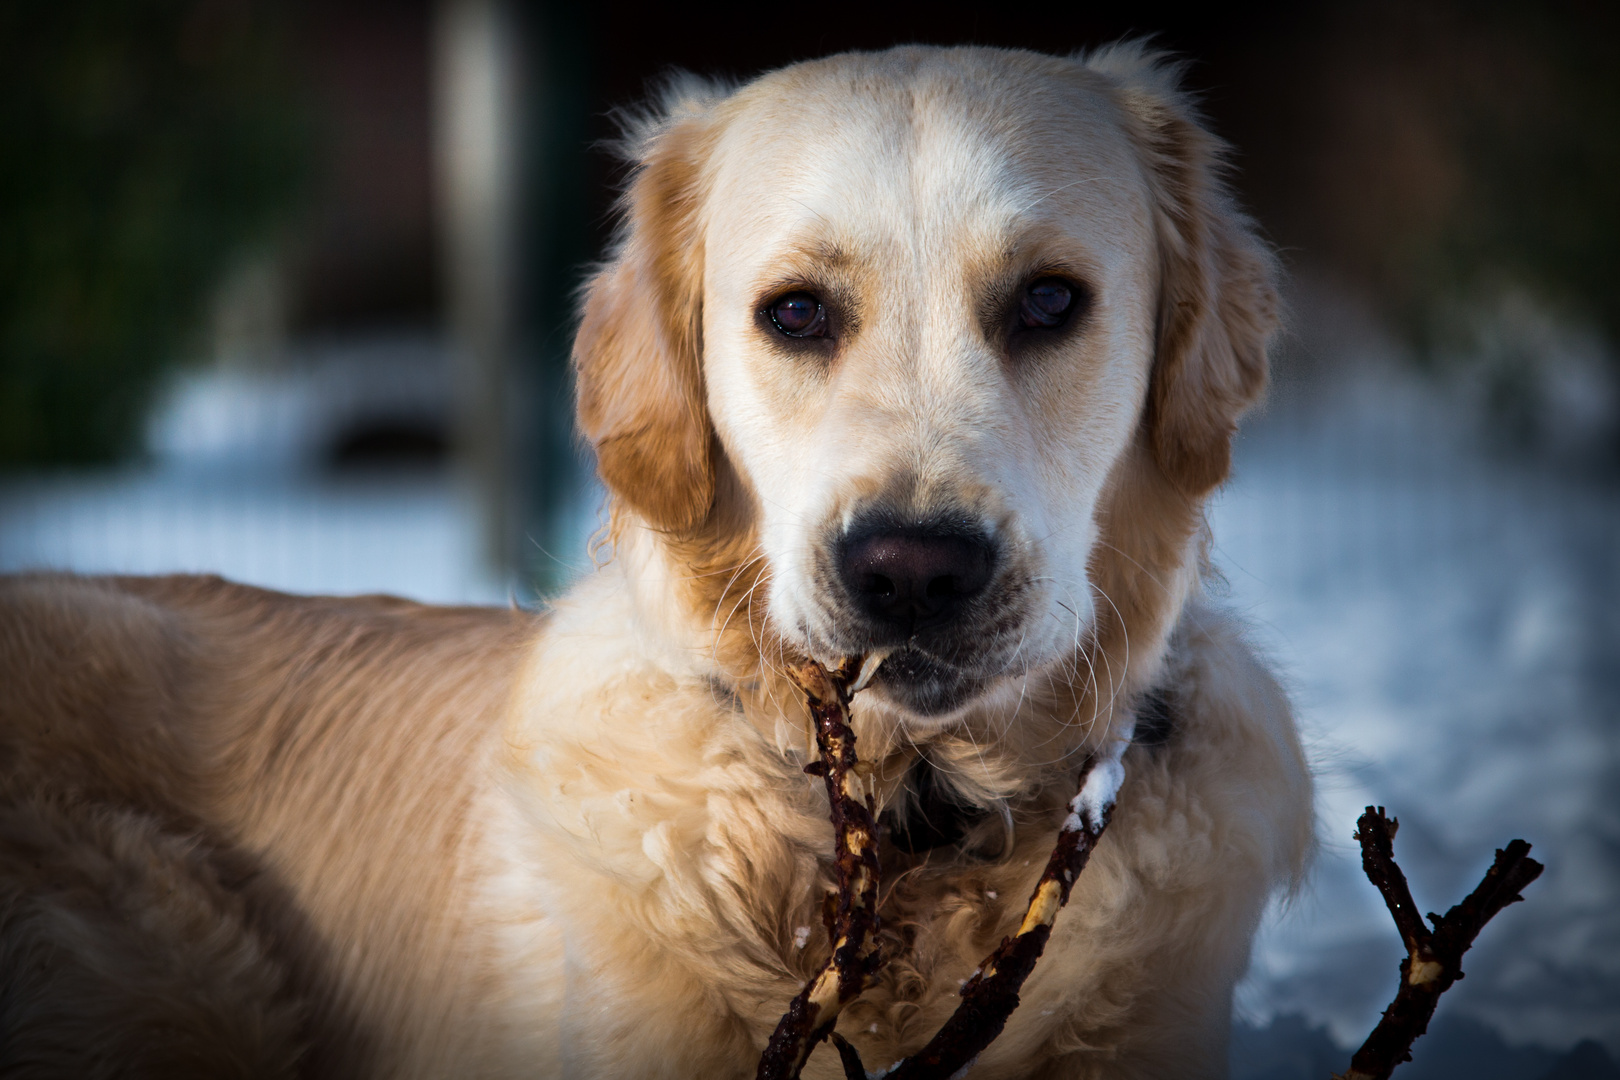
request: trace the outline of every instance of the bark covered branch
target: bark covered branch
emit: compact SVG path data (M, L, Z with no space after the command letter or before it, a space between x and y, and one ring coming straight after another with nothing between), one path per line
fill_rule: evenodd
M858 671L852 659L833 672L812 661L789 671L808 698L821 759L805 769L826 782L835 834L836 903L827 922L833 952L824 967L791 1002L760 1059L756 1080L797 1080L811 1051L830 1035L848 1080L867 1080L857 1049L833 1030L840 1012L872 983L883 959L877 947L879 865L873 795L859 769L848 706ZM1398 821L1369 806L1356 825L1366 875L1383 897L1406 948L1397 995L1339 1080L1386 1080L1426 1030L1440 998L1463 974L1460 962L1483 927L1542 873L1543 865L1528 857L1531 845L1517 838L1500 851L1478 887L1445 915L1421 917L1392 849ZM1123 777L1121 758L1132 736L1128 729L1083 764L1076 796L1017 932L1004 939L963 986L958 1009L920 1051L883 1071L890 1080L946 1080L964 1072L1002 1031L1019 1002L1019 992L1043 952L1054 923L1109 822Z
M806 694L813 718L820 759L805 770L825 780L835 834L836 907L829 927L833 950L825 966L793 999L762 1054L756 1074L757 1080L796 1080L812 1049L830 1034L841 1010L869 985L883 959L874 944L878 930L877 897L880 874L873 796L858 769L854 734L849 725L850 686L856 670L850 661L831 673L815 662L791 668L788 673ZM839 1039L839 1050L848 1070L855 1049Z
M834 948L825 968L796 996L776 1028L759 1063L756 1080L796 1080L813 1048L831 1035L848 1080L865 1080L867 1075L856 1048L833 1031L839 1012L870 984L883 960L873 943L879 927L875 903L879 877L872 795L860 780L847 707L858 664L851 659L833 673L812 662L788 671L805 693L813 716L821 759L805 770L826 779L835 833L837 907L829 928ZM923 1049L884 1071L891 1080L943 1080L961 1074L1001 1032L1019 1003L1019 991L1043 952L1053 924L1110 819L1123 777L1121 758L1133 734L1128 724L1105 749L1087 760L1080 773L1078 791L1018 930L999 944L962 988L960 1006Z
M1522 899L1519 893L1542 873L1543 865L1527 856L1531 845L1518 838L1505 848L1497 850L1495 860L1478 887L1443 916L1429 914L1432 931L1420 917L1405 878L1393 856L1393 842L1399 820L1386 817L1383 807L1368 807L1358 821L1354 837L1361 845L1364 872L1383 896L1408 951L1400 965L1401 981L1396 996L1371 1034L1353 1057L1349 1071L1334 1080L1386 1080L1398 1065L1411 1059L1410 1048L1425 1033L1441 995L1463 976L1461 960L1485 924L1503 908Z
M1120 759L1132 733L1127 729L1104 751L1088 759L1080 772L1079 788L1046 866L1033 892L1019 930L1002 942L961 989L963 1001L930 1042L887 1074L893 1080L944 1080L959 1075L997 1038L1020 1001L1019 992L1041 956L1059 910L1067 903L1073 886L1109 822L1124 774Z

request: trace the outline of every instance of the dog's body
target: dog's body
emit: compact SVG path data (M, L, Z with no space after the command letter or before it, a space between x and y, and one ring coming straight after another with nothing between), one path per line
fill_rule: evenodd
M988 50L899 50L798 65L731 93L690 87L630 132L635 174L622 246L591 282L576 350L582 423L613 496L612 559L544 617L497 611L437 611L386 599L302 600L200 579L19 578L5 587L0 642L0 1066L57 1076L147 1053L150 1074L241 1072L409 1076L746 1077L787 1000L827 956L820 912L832 842L799 697L779 673L785 657L886 656L854 719L884 817L883 974L838 1024L874 1069L918 1048L955 1006L958 985L1017 920L1063 815L1079 761L1138 718L1118 809L1006 1031L974 1067L975 1077L1183 1077L1223 1075L1230 996L1266 895L1297 872L1311 841L1310 784L1284 697L1226 620L1198 600L1203 498L1224 476L1235 417L1259 393L1274 304L1270 262L1218 182L1216 151L1161 65L1128 47L1083 62ZM824 1049L805 1075L842 1074Z

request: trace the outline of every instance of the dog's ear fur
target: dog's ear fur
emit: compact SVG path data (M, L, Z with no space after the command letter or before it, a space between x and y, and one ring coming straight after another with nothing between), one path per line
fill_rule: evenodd
M1279 318L1275 258L1257 234L1255 224L1238 207L1223 178L1224 146L1204 125L1188 94L1179 87L1181 67L1133 42L1089 56L1087 66L1109 78L1124 109L1153 193L1160 264L1157 346L1146 416L1154 456L1161 470L1187 497L1199 497L1217 486L1229 473L1232 439L1239 416L1263 394L1267 375L1266 347Z
M600 476L613 494L655 528L675 534L690 532L707 518L715 498L714 434L706 406L701 364L703 246L699 218L703 192L703 166L714 131L708 112L720 91L690 79L672 87L658 115L628 119L622 145L635 170L621 204L623 219L615 255L585 284L582 320L573 347L579 427L595 450Z

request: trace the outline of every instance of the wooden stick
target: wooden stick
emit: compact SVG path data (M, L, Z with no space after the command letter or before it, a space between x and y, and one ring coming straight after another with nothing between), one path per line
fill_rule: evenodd
M892 1080L948 1080L966 1070L1001 1032L1020 1001L1019 991L1043 952L1059 910L1067 903L1073 887L1110 820L1124 774L1120 758L1132 738L1129 724L1104 751L1088 759L1080 771L1079 786L1046 867L1033 892L1018 932L1002 941L960 991L964 1001L924 1048L884 1074Z
M1408 951L1400 966L1401 980L1396 996L1369 1037L1353 1057L1349 1071L1335 1076L1335 1080L1386 1080L1397 1066L1411 1059L1411 1046L1426 1030L1441 996L1462 975L1461 960L1485 924L1507 905L1521 900L1520 891L1542 874L1543 865L1527 856L1531 845L1518 838L1496 852L1495 860L1478 887L1443 917L1429 913L1432 931L1420 919L1404 875L1393 858L1393 841L1399 821L1385 816L1384 807L1368 807L1358 821L1354 837L1361 844L1364 872L1383 897Z
M833 953L824 967L791 1002L760 1058L756 1080L796 1080L812 1049L830 1034L841 1010L870 985L883 959L874 942L879 928L877 897L880 874L873 795L856 767L855 736L849 725L850 684L859 674L856 662L848 660L834 673L813 662L790 668L788 673L806 694L814 720L820 760L806 767L806 772L825 778L835 835L835 868L838 901L829 928ZM849 1069L854 1049L839 1039L840 1054Z
M806 695L814 720L820 759L805 770L826 780L835 834L836 907L827 926L834 951L826 964L791 1002L760 1059L756 1080L796 1080L815 1045L832 1036L847 1080L862 1080L867 1075L856 1048L832 1030L841 1011L872 983L883 959L876 946L879 869L873 795L861 777L848 715L852 689L863 685L874 664L860 665L852 658L832 672L811 661L788 671ZM1517 839L1501 850L1478 887L1443 917L1429 914L1432 932L1419 916L1404 875L1392 855L1398 820L1386 817L1383 807L1367 807L1353 836L1362 847L1364 872L1383 896L1407 949L1397 995L1339 1080L1387 1080L1426 1029L1441 996L1462 975L1461 960L1485 924L1541 874L1544 866L1529 857L1530 844ZM1108 747L1081 766L1078 791L1018 931L1001 942L963 987L961 1005L922 1050L883 1071L890 1080L949 1080L964 1073L999 1034L1018 1005L1020 990L1042 953L1057 916L1110 820L1123 778L1122 756L1131 739L1129 724Z
M873 796L860 780L848 710L852 690L863 686L874 665L851 658L833 673L813 662L789 669L789 674L805 693L813 716L821 759L805 770L826 780L835 831L837 907L829 928L834 953L820 973L792 1000L760 1059L755 1080L796 1080L814 1047L831 1035L848 1079L864 1080L866 1073L856 1048L833 1031L839 1012L872 982L883 960L873 941L880 926L876 908L879 876ZM895 1080L948 1080L964 1071L1001 1032L1019 1003L1019 991L1044 950L1056 918L1110 820L1124 774L1121 758L1133 735L1134 722L1127 723L1105 750L1088 758L1080 770L1078 787L1050 858L1032 894L1019 929L1000 943L963 987L961 1005L920 1052L889 1067L884 1075Z

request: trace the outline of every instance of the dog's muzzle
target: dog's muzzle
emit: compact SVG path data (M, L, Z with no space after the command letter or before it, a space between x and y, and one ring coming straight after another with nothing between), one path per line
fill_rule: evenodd
M977 692L983 681L973 673L982 661L983 636L978 631L992 621L993 587L1000 561L997 543L977 524L958 518L905 523L875 512L858 517L835 545L836 579L842 613L862 651L885 650L888 654L874 682L899 704L924 716L946 713Z

